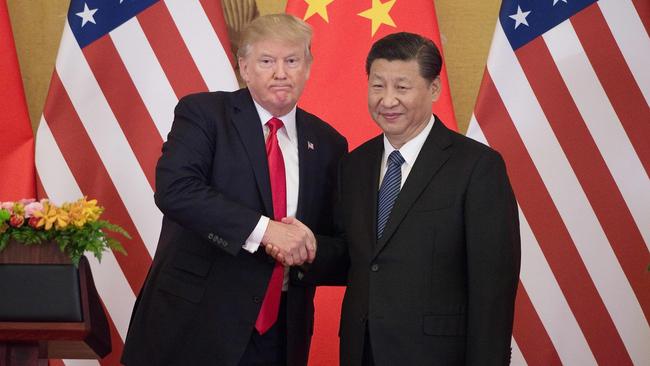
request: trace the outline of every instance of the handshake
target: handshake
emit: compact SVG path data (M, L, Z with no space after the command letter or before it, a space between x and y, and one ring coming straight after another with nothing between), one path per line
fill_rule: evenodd
M301 265L306 262L309 263L313 262L316 254L316 240L311 230L305 225L297 219L292 217L285 217L280 222L271 220L262 239L262 245L265 247L266 253L285 266Z

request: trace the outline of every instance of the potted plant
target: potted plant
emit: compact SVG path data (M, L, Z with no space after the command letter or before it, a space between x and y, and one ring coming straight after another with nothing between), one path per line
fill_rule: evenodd
M12 242L28 246L36 246L48 243L55 243L61 252L65 253L70 259L73 264L78 265L80 259L85 252L90 252L100 261L104 251L113 250L126 254L126 252L118 240L106 234L108 230L129 238L129 234L121 227L100 218L104 208L98 205L96 200L89 200L85 197L73 202L66 202L59 206L46 199L40 200L28 199L12 202L0 202L0 254Z

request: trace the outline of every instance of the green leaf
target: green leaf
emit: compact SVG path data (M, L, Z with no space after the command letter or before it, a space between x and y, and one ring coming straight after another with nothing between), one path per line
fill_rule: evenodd
M0 234L0 251L4 250L4 249L8 243L10 238L10 234L8 233L2 233L4 234Z
M2 223L10 219L11 214L10 213L7 209L0 209L0 223Z

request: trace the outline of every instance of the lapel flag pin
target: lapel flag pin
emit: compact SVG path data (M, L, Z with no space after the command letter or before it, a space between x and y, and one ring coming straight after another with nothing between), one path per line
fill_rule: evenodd
M312 142L308 141L307 144L307 148L310 150L314 150L314 144Z

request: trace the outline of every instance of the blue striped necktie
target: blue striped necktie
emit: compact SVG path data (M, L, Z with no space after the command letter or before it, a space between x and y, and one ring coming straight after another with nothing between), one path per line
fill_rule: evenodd
M400 192L401 180L401 166L405 161L404 159L398 150L395 150L388 155L387 170L381 185L378 196L377 234L377 238L380 239L393 207L395 201Z

